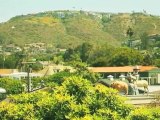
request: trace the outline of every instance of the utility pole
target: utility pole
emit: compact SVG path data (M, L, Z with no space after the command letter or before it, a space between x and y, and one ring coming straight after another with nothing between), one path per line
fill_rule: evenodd
M27 82L28 89L28 92L31 92L32 91L31 84L31 79L30 74L32 70L31 66L29 65L27 73L28 78L27 76L28 80L27 78L28 81Z
M27 67L27 91L29 92L33 91L32 90L31 82L32 84L31 79L30 73L32 72L32 70L31 64L36 63L34 62L22 62L22 64L28 64Z

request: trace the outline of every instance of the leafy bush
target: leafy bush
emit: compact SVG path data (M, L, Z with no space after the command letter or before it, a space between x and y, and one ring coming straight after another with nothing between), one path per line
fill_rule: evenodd
M21 81L8 78L0 78L0 87L4 88L5 90L6 88L7 94L17 94L22 93L24 89L23 90L22 82Z
M37 62L36 63L32 65L32 69L36 71L38 71L42 69L43 69L43 65L41 63Z
M66 78L62 85L65 89L66 93L67 93L71 96L74 96L77 102L78 103L82 103L82 101L86 96L88 93L88 89L93 89L90 82L86 79L83 79L80 77L73 76L71 77Z
M150 113L147 109L141 108L142 109L137 109L131 113L130 118L132 120L151 120L152 117Z
M34 104L38 102L42 97L46 97L45 98L49 96L49 94L45 92L33 92L35 93L28 94L24 93L17 95L11 96L13 95L9 96L10 101L18 104Z
M160 118L160 108L159 107L155 108L141 107L139 108L138 108L132 111L128 118L130 120L159 120Z
M160 108L147 108L143 107L135 109L132 105L125 104L126 97L119 96L118 91L106 87L101 84L97 84L93 86L93 84L88 80L81 77L73 76L63 78L63 82L58 85L54 84L54 89L51 91L42 91L30 93L24 93L17 95L12 95L8 97L10 103L4 102L0 102L0 119L5 120L30 120L28 119L37 120L69 120L67 119L76 120L86 120L90 119L101 120L139 120L159 120L160 116Z
M159 118L160 120L160 108L153 108L151 109L153 118L158 120Z
M33 108L33 105L31 104L19 104L9 103L9 104L5 102L2 102L0 105L0 114L1 112L0 117L0 119L3 120L37 120L39 119L35 116L34 112L35 112Z
M32 78L32 86L33 90L35 88L40 88L41 86L41 88L45 86L46 82L44 80L46 79L43 77L38 77L36 78ZM27 83L26 82L26 84L27 84Z
M56 120L79 119L86 119L90 118L97 119L107 119L109 120L122 118L126 118L129 114L133 107L128 105L124 104L124 100L123 97L119 96L117 91L106 87L102 85L98 85L94 87L92 83L86 79L81 78L81 77L72 76L64 79L62 85L57 85L52 92L45 92L43 91L31 93L25 93L18 95L14 95L9 97L10 103L1 102L0 107L0 119L24 119L24 120L29 118L35 120L52 120L52 119ZM6 108L3 107L7 104L8 104Z
M53 82L59 84L57 85L61 85L64 81L65 78L73 75L73 73L67 72L65 71L61 71L63 72L59 72L50 76L45 79L46 82Z

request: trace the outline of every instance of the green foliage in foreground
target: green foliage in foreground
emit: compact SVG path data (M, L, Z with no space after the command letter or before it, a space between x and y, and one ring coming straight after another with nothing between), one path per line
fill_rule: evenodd
M148 108L143 107L136 109L133 111L131 113L128 118L130 120L159 120L160 118L160 108Z
M124 104L124 98L118 95L117 91L111 89L99 84L94 87L93 87L92 83L87 80L80 77L73 76L66 78L65 79L61 86L56 86L52 92L44 92L44 91L27 94L24 93L19 95L10 96L10 103L2 102L0 105L0 119L5 120L11 119L14 120L26 120L30 119L35 120L59 120L76 119L74 120L81 119L98 119L96 118L103 119L107 120L105 119L111 120L115 119L126 118L129 114L133 107L129 105Z
M18 80L14 80L9 78L0 78L0 87L4 88L5 90L6 88L7 94L17 94L22 93L24 89L23 90L22 82Z
M45 79L46 82L49 83L53 83L53 82L58 85L61 85L64 81L64 79L68 77L73 75L75 73L71 73L66 71L61 71L63 72L59 72L50 76L46 78Z
M0 119L3 120L159 120L160 116L160 108L149 108L143 107L139 108L135 108L131 105L125 104L125 97L119 96L117 91L106 87L100 84L93 85L89 80L79 77L71 75L70 77L63 77L63 81L57 85L54 82L54 88L50 88L50 86L47 90L26 94L28 93L21 93L23 94L9 96L10 102L0 102ZM61 79L62 77L64 75L61 75Z

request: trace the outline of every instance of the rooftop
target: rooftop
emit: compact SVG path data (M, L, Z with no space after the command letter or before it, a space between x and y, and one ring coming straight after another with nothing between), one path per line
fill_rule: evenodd
M105 72L133 72L133 68L134 70L135 66L124 66L122 67L89 67L89 71L90 70L94 72L104 73ZM157 67L151 66L139 66L140 72L142 72L149 71L155 69L159 69Z

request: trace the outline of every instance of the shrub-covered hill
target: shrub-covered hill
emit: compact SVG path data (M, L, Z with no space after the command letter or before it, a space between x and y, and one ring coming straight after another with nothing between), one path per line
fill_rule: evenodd
M11 19L7 22L0 24L0 43L2 44L15 43L19 45L23 45L26 43L39 42L43 42L55 45L56 47L60 47L67 48L70 46L76 46L81 43L85 41L90 42L97 44L103 44L106 42L115 46L120 45L122 41L127 39L126 32L129 27L133 28L134 33L133 38L138 39L143 32L147 32L149 34L158 34L160 31L160 19L158 16L154 16L141 13L135 13L129 14L125 13L121 14L103 13L90 12L78 11L54 11L52 12L45 12L41 13L18 16Z

